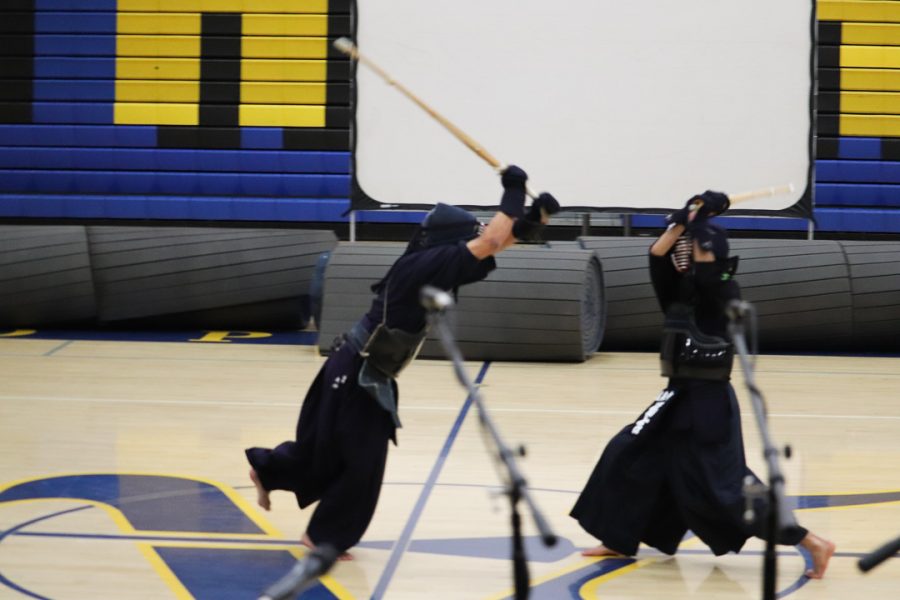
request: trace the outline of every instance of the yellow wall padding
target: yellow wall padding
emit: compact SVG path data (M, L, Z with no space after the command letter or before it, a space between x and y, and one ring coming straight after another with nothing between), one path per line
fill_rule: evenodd
M239 125L267 126L324 127L329 48L328 27L328 0L119 0L117 6L116 93L115 124L197 125L199 112L203 13L230 13L240 16L240 81L232 82L241 88Z
M161 81L123 80L116 81L116 97L119 102L160 102L193 103L200 102L199 81Z
M261 37L244 35L241 40L242 56L246 58L312 59L327 59L329 44L328 39L324 37L317 38L307 37Z
M200 76L200 62L199 58L117 58L116 73L117 80L124 79L153 80L186 80L199 82Z
M244 14L242 21L242 31L244 35L274 35L319 36L328 36L328 15L293 15L271 14Z
M163 125L198 125L199 104L193 103L178 104L148 103L130 103L116 102L114 109L115 124L139 124L144 125L148 124Z
M817 16L820 21L854 21L900 23L900 1L851 0L817 0Z
M842 136L868 136L881 137L885 136L896 137L900 137L900 116L894 115L866 115L840 114L840 127L839 134Z
M900 46L896 47L876 46L856 46L842 45L840 48L840 67L859 67L896 69L900 68Z
M117 32L119 36L130 34L159 35L163 34L170 35L201 35L201 13L172 14L150 13L127 13L120 10L117 15Z
M840 70L841 76L840 86L842 90L887 91L900 91L900 70L876 69L863 69L845 68Z
M241 83L241 102L251 104L317 104L324 105L327 97L327 83L247 82Z
M842 24L841 31L841 40L842 44L854 45L872 45L895 46L900 45L900 24L874 23L863 23L847 22Z
M325 81L327 73L327 61L323 60L266 60L244 59L242 63L242 81L269 81L306 82Z
M325 127L325 106L275 105L241 104L239 111L239 126L317 127Z
M201 36L165 35L118 35L116 53L120 57L199 57L201 53Z
M247 13L328 13L329 0L118 0L118 11L171 12L224 12Z
M860 113L884 115L900 115L900 93L894 92L852 92L842 91L840 99L840 108L842 113Z

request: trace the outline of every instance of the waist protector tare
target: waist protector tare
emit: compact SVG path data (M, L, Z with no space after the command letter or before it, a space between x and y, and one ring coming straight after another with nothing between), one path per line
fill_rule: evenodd
M687 314L682 310L677 308L666 316L663 332L660 355L662 375L671 378L691 378L711 380L729 380L734 354L733 345L723 338L706 334L699 330L691 314Z
M425 340L427 333L425 329L415 333L410 333L400 329L387 327L384 323L379 323L371 334L364 333L365 329L359 322L351 331L351 336L355 337L360 348L359 354L364 357L371 366L390 377L396 378L399 374L416 356Z

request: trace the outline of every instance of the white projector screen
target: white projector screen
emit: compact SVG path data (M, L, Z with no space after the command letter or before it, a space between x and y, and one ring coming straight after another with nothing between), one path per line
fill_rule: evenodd
M356 4L356 42L359 52L504 163L524 167L534 191L551 191L565 208L648 211L680 207L692 195L711 188L731 194L791 183L794 192L746 202L733 208L809 214L812 152L811 68L813 0L641 0L358 0ZM497 206L501 188L495 171L427 113L363 63L356 70L354 173L356 188L354 203L374 200L390 208L414 208L442 202L471 207Z

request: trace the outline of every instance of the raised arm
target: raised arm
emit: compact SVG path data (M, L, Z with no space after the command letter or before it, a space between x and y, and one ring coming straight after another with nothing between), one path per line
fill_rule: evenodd
M549 221L550 216L559 210L559 204L551 194L544 193L535 199L528 211L524 208L526 192L527 173L512 164L503 171L501 179L504 189L499 211L495 214L479 236L467 243L467 247L474 256L480 260L495 255L513 245L517 239L530 239Z

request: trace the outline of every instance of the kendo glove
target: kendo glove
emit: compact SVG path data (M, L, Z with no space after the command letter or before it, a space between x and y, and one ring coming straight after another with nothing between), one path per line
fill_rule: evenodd
M723 213L730 207L730 201L727 195L721 192L708 190L693 199L698 200L702 203L697 210L695 221L705 220Z
M499 210L511 218L516 219L523 217L526 194L526 182L528 177L524 170L514 165L510 165L501 173L501 180L504 190L501 201Z
M678 225L687 225L689 216L693 207L699 196L694 196L687 201L683 207L667 215L665 219L669 226Z
M684 207L666 216L666 220L669 225L673 225L678 224L687 226L691 212L697 211L692 222L697 223L722 213L730 207L730 201L727 195L723 193L708 190L703 193L694 196L687 201Z
M549 193L543 192L533 201L529 210L522 218L516 220L513 226L512 232L514 237L519 240L532 241L536 241L544 227L543 218L544 212L549 216L559 212L560 206L557 200Z

